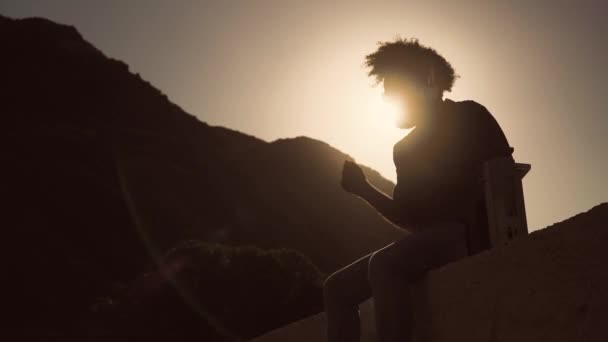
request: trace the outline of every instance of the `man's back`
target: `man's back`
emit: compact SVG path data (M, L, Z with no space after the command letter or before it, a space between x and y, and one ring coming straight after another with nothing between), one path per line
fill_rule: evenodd
M434 122L423 129L416 128L394 146L393 156L397 172L397 182L392 196L398 204L404 218L424 223L442 220L455 220L471 224L472 218L478 210L481 168L484 161L494 157L511 155L512 151L504 134L493 116L481 105L473 101L455 102L446 98Z

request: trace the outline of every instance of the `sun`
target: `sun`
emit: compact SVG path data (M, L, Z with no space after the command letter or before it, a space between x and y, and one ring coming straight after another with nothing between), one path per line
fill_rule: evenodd
M383 91L380 86L372 89L368 98L367 105L367 114L370 124L378 128L395 128L401 115L406 114L400 112L405 110L405 106L400 106L395 102L383 97Z

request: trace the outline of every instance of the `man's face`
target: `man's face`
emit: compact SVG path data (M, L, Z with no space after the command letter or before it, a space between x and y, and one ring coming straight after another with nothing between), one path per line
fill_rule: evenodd
M401 76L391 76L385 76L383 83L384 89L383 95L386 101L391 101L399 107L399 113L396 125L401 128L411 128L419 124L427 115L433 99L432 93L435 89L409 78Z

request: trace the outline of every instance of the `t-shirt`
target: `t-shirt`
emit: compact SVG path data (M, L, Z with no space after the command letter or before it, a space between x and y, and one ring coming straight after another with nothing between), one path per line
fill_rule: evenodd
M394 146L393 157L397 173L397 183L393 191L393 199L396 203L397 223L406 222L422 224L443 220L454 220L469 224L473 215L478 211L481 192L481 173L483 162L494 157L510 156L513 151L497 122L485 107L473 101L462 101L456 102L446 98L433 123L421 128L415 128Z

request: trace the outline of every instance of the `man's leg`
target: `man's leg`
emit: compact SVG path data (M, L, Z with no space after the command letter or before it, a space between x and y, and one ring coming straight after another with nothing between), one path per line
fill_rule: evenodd
M369 265L369 279L374 299L374 305L377 335L380 342L406 342L411 341L413 317L410 285L421 277L428 271L467 256L465 225L457 223L443 223L433 225L422 231L413 233L372 254Z
M337 271L328 277L324 284L324 298L325 312L327 320L327 338L328 342L359 342L360 334L359 304L371 296L371 289L368 282L368 265L372 254L363 257L351 264Z

